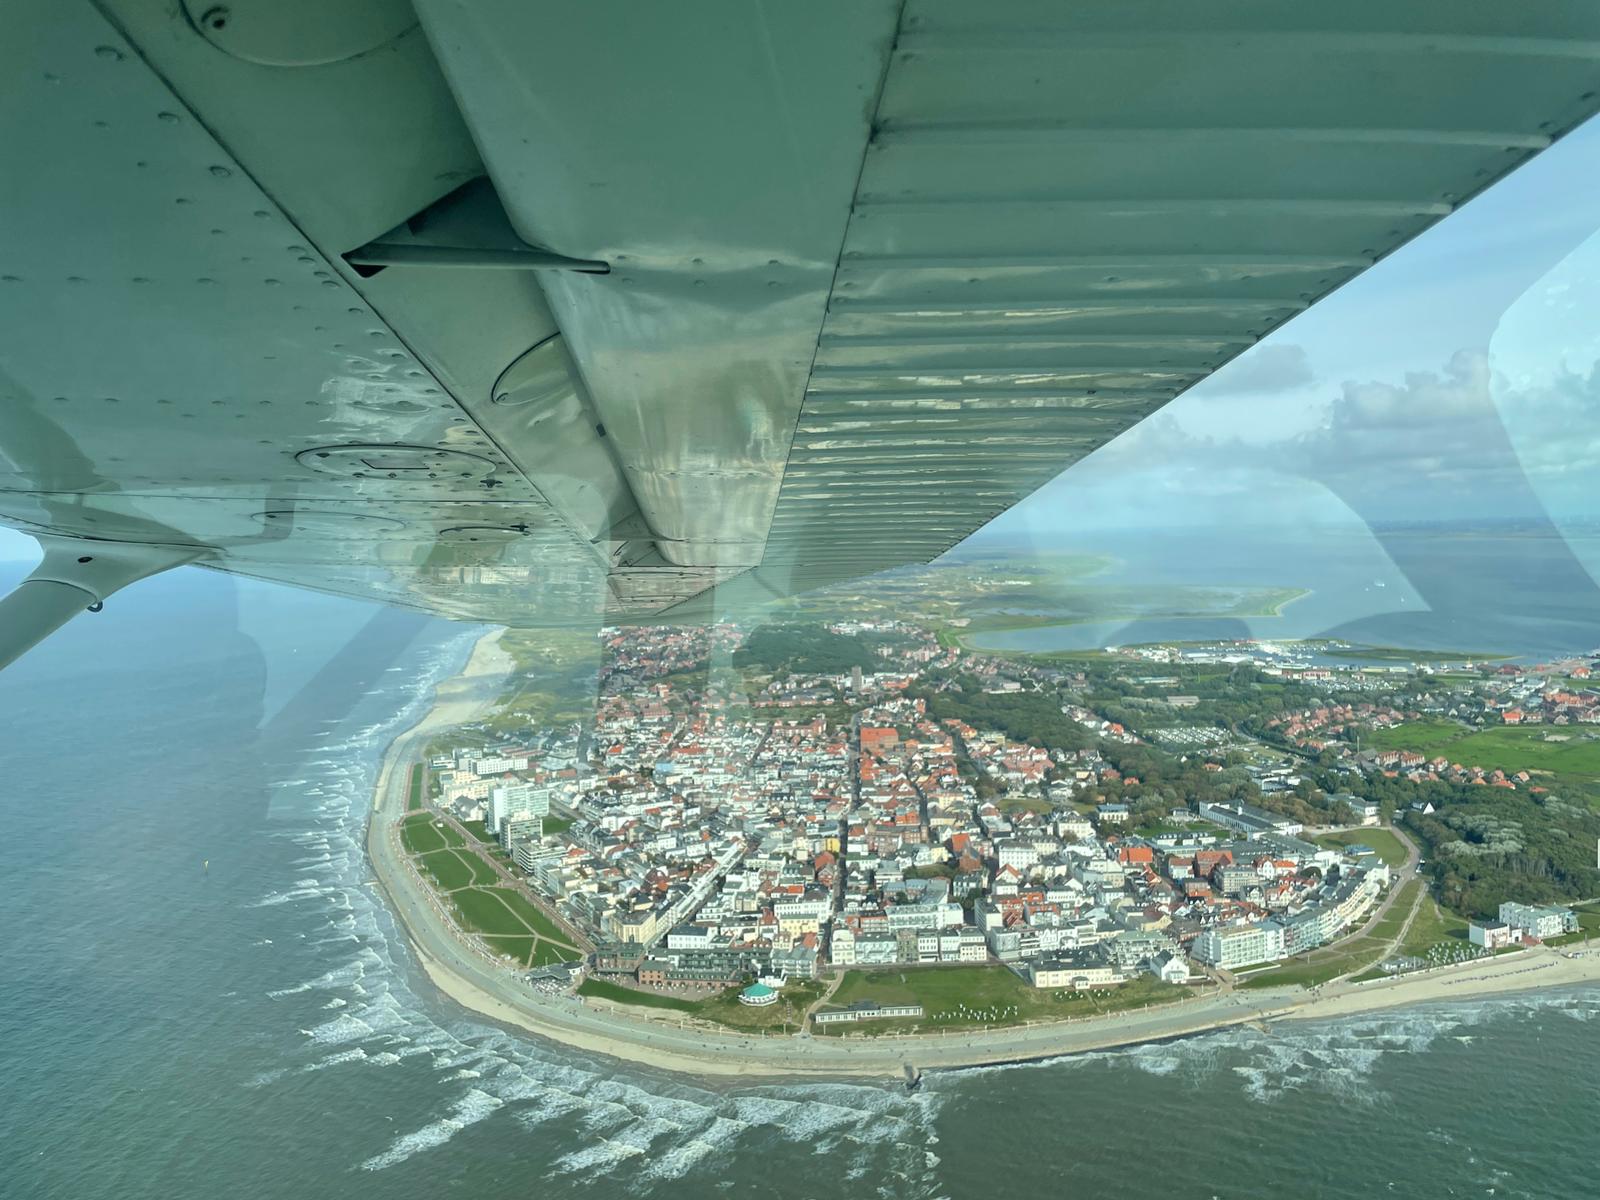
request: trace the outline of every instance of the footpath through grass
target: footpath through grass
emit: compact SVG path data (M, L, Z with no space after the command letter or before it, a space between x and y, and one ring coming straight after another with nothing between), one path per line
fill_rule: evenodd
M420 811L408 815L401 820L401 836L403 845L409 853L419 854L448 847L455 848L465 847L466 842L462 835L454 828L428 811Z
M499 877L492 867L473 852L464 849L454 850L447 848L420 855L417 861L434 879L443 890L450 891L471 885L493 885Z
M759 1007L744 1005L737 999L744 986L735 986L703 998L676 997L632 988L590 977L577 988L578 994L618 1004L664 1010L742 1030L775 1031L798 1028L805 1010L821 996L825 986L819 981L794 981L783 986L777 1003Z
M1391 941L1398 936L1415 902L1417 894L1423 885L1420 878L1412 878L1400 889L1387 913L1367 931L1367 936L1376 940Z
M1243 990L1296 985L1307 988L1315 987L1348 973L1361 971L1376 964L1384 955L1388 941L1374 937L1363 937L1334 945L1286 960L1281 966L1252 976L1238 983Z
M1350 973L1357 978L1370 977L1378 962L1390 956L1389 946L1399 934L1424 884L1421 879L1413 878L1403 885L1387 912L1362 936L1345 940L1284 961L1277 967L1254 974L1239 981L1239 988L1251 989L1296 985L1311 988ZM1424 912L1419 912L1413 930L1424 920ZM1423 896L1423 905L1433 905L1431 898Z
M1440 907L1431 895L1423 898L1416 917L1399 949L1399 955L1426 958L1434 947L1442 945L1451 948L1468 945L1468 920Z
M411 766L408 784L407 811L422 810L424 802L424 793L423 786L427 771L426 764L416 763Z
M572 937L522 893L510 887L497 885L501 876L481 854L486 847L471 850L459 832L423 811L402 820L401 839L422 872L433 881L436 891L452 906L462 927L479 935L493 951L525 966L535 966L582 957Z
M1008 969L1000 966L943 967L906 967L877 971L849 970L826 1008L846 1007L860 1001L873 1001L882 1005L919 1003L925 1011L922 1019L856 1022L823 1026L816 1032L831 1034L872 1034L913 1030L932 1031L1014 1025L1028 1021L1090 1016L1171 1001L1189 993L1189 989L1142 975L1113 988L1075 991L1035 988Z

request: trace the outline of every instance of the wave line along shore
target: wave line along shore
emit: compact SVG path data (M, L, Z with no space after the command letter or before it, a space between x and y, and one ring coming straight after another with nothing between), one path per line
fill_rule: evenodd
M1293 988L1212 994L1148 1009L986 1031L849 1038L720 1033L647 1016L633 1016L574 996L548 997L530 992L512 972L483 960L449 928L432 895L405 860L395 819L405 811L409 769L432 736L481 717L494 706L512 665L494 630L478 641L462 673L439 684L433 705L417 724L395 737L380 764L366 843L378 886L406 933L421 966L440 991L474 1013L576 1048L655 1068L699 1076L901 1076L907 1067L934 1070L1022 1062L1193 1035L1244 1023L1337 1018L1398 1007L1600 983L1600 949L1563 953L1543 947L1383 981L1325 988L1314 994Z

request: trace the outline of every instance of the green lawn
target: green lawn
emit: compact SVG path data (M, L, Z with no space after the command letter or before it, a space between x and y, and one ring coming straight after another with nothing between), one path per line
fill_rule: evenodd
M1470 730L1457 722L1424 720L1371 731L1364 736L1364 744L1371 749L1401 749L1414 750L1431 756L1443 752L1444 748L1466 737Z
M738 995L742 988L735 987L699 1002L698 1014L701 1018L739 1029L797 1029L808 1007L821 996L825 986L820 981L795 981L783 986L778 1003L763 1007L752 1007L739 1003Z
M617 1003L672 1010L692 1014L697 1012L701 1002L640 991L595 978L585 980L577 989L579 994Z
M467 886L475 882L475 872L454 850L442 849L419 856L417 861L445 891L450 891Z
M1389 910L1368 932L1367 936L1374 939L1393 940L1399 933L1413 905L1417 892L1422 886L1421 879L1413 878L1402 887Z
M1501 661L1508 656L1461 651L1419 650L1380 646L1363 646L1333 647L1324 647L1322 652L1328 656L1354 661L1370 661L1408 663L1481 662Z
M493 885L501 878L490 864L483 860L480 855L466 849L459 849L453 852L469 865L473 874L473 883L480 885Z
M1407 858L1405 847L1391 830L1379 827L1372 827L1319 836L1314 841L1325 848L1339 848L1355 845L1365 845L1374 850L1382 861L1391 867L1401 867Z
M424 789L423 785L427 770L426 765L418 763L411 766L408 784L408 797L406 806L408 811L420 810L423 806Z
M1400 956L1425 957L1431 948L1440 944L1456 947L1467 943L1467 920L1440 907L1431 896L1423 897L1417 916L1399 949Z
M1150 976L1140 976L1115 988L1078 993L1034 988L1009 970L998 966L850 970L826 1007L833 1008L868 999L882 1004L921 1003L925 1017L920 1021L877 1021L820 1027L819 1032L844 1033L900 1032L911 1027L929 1030L1014 1024L1025 1021L1090 1015L1176 999L1188 989L1163 983Z
M479 933L496 952L512 954L525 965L542 965L556 961L570 961L581 956L568 937L518 893L507 887L479 887L473 886L450 892L449 897L454 904L463 924Z
M464 921L476 930L488 935L529 935L532 931L505 902L505 898L514 894L508 888L480 888L472 887L453 893L451 898Z
M581 957L578 951L565 945L539 939L529 965L538 966L547 965L557 962L573 961Z
M520 893L506 889L495 889L501 898L521 920L526 926L545 938L565 944L571 944L571 936Z
M527 965L529 956L533 949L536 939L530 936L486 936L483 940L497 953L508 956L516 960L522 965Z
M1239 987L1249 989L1296 985L1304 987L1313 987L1349 972L1361 970L1376 963L1383 953L1387 942L1371 937L1363 937L1314 951L1307 955L1298 955L1272 970L1262 972L1240 982Z
M402 844L407 851L414 855L424 854L442 849L448 844L439 827L433 823L430 814L420 813L403 821L401 832Z
M792 982L783 988L778 1003L762 1007L751 1007L738 1002L741 985L702 999L677 998L634 989L591 977L578 987L579 994L621 1004L669 1010L739 1029L758 1030L795 1028L806 1008L821 995L824 986L818 981Z
M1474 732L1456 723L1428 721L1411 723L1372 732L1369 743L1372 747L1411 749L1433 756L1439 754L1464 765L1497 768L1510 772L1521 770L1542 771L1592 780L1600 774L1600 739L1580 726L1493 726ZM1546 736L1567 737L1566 741L1545 741Z

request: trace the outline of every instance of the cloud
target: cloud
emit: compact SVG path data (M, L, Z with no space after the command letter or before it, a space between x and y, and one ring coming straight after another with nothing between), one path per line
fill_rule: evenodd
M1215 397L1227 395L1255 395L1293 390L1314 382L1315 376L1307 353L1301 345L1282 343L1255 347L1224 366L1195 389L1196 397Z
M1600 471L1600 368L1587 374L1567 372L1519 389L1492 371L1484 354L1462 351L1436 371L1410 372L1401 382L1347 381L1309 403L1314 425L1284 437L1263 439L1256 424L1223 431L1210 416L1191 420L1204 403L1192 393L1135 427L1055 482L1049 491L1087 504L1093 498L1141 499L1128 515L1162 521L1187 504L1201 511L1229 497L1258 497L1260 521L1271 523L1288 492L1327 489L1370 521L1424 517L1533 516L1544 510L1572 513L1600 508L1584 484Z

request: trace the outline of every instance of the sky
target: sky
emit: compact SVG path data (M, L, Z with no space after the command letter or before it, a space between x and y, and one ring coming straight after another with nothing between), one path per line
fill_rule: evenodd
M1579 129L1346 286L1303 313L1165 408L1081 462L981 531L968 544L1022 539L1041 546L1088 528L1113 530L1365 528L1378 523L1549 516L1562 531L1600 512L1593 481L1600 463L1600 280L1600 127L1600 120ZM30 561L38 556L31 538L0 528L0 561Z
M1569 136L1005 514L974 539L1047 541L1088 526L1134 530L1193 526L1340 526L1551 515L1559 528L1600 512L1593 482L1600 459L1600 210L1592 203L1600 184L1600 123L1591 123Z

